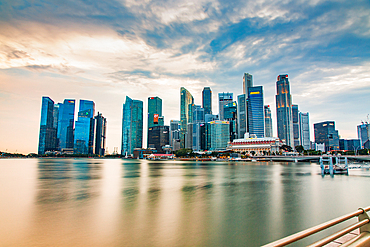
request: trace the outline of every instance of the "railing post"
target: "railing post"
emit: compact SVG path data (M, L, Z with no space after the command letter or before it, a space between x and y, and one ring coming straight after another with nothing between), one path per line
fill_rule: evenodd
M370 220L370 218L366 211L362 208L360 208L358 209L363 211L362 212L358 217L358 220L359 222L363 220L368 219ZM369 223L361 227L360 228L360 233L367 232L369 232L370 234L370 223Z

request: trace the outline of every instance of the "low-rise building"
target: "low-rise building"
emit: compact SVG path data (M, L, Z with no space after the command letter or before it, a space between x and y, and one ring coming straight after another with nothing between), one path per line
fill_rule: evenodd
M271 137L257 138L253 134L250 138L248 133L246 133L243 139L236 139L231 142L229 142L228 150L230 150L240 152L245 152L248 154L254 154L261 155L270 154L274 153L279 152L279 148L282 144L282 142L276 137Z

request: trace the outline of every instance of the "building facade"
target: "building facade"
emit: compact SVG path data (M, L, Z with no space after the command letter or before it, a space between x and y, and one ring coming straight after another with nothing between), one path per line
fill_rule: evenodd
M309 118L309 114L308 112L306 113L299 112L299 118L300 136L300 140L301 144L305 150L307 150L311 149L310 144L310 131Z
M237 108L238 117L237 115L238 125L238 137L240 138L244 136L244 135L247 131L247 124L246 105L246 95L244 94L240 95L238 95L238 99L237 103L238 109Z
M229 143L228 150L231 150L237 152L242 152L251 155L266 155L279 152L279 148L281 145L279 138L275 137L254 138L250 138L249 135L246 135L246 138L236 139L232 142Z
M264 136L265 132L264 125L264 108L263 87L261 86L258 86L254 87L249 87L248 90L248 99L247 103L248 109L248 126L249 134L251 135L255 135L259 138L265 137Z
M165 145L169 145L169 138L170 126L153 126L155 127L150 127L148 131L148 138L152 139L151 140L151 145L150 143L149 148L155 148L157 151L157 153L165 153L165 151L161 148L165 146Z
M234 139L238 138L237 113L237 103L234 101L224 105L224 120L225 120L229 122L229 136L230 141L234 140Z
M335 122L333 121L324 121L326 122L322 122L314 124L315 143L318 144L324 143L325 145L325 151L339 150L339 135L337 130L335 130Z
M39 138L38 153L39 154L41 155L48 151L55 151L57 146L57 136L56 134L57 130L54 126L54 101L48 97L42 97L41 113L40 128Z
M202 92L202 108L204 108L204 114L212 114L212 92L210 88L211 87L204 87L203 91Z
M58 146L61 151L72 150L73 150L74 146L74 122L75 104L75 100L73 99L65 99L63 103L64 104L59 104L59 110L58 125L57 134L58 142L59 140Z
M273 136L272 119L271 114L271 110L269 105L265 105L264 107L264 111L265 127L265 137L271 137Z
M102 156L105 155L106 138L106 134L107 122L106 118L104 118L102 114L98 112L98 114L94 117L95 121L95 154Z
M249 87L253 87L253 77L252 75L248 73L244 73L243 78L243 94L248 95L248 89Z
M208 140L210 148L208 149L219 151L226 150L229 140L229 123L228 121L224 121L216 120L217 121L212 121L209 123Z
M299 120L299 114L298 105L292 105L292 111L293 129L294 147L301 145L300 131Z
M360 140L362 148L364 148L364 144L369 141L370 137L370 124L366 122L359 125L357 127L357 132L359 141Z
M191 122L192 116L191 111L192 113L192 106L194 102L194 101L193 97L189 91L183 87L181 87L180 92L180 148L185 148L186 146L186 136L187 132L188 122Z
M361 149L361 141L358 139L339 139L339 149L345 151L355 151L355 152Z
M94 118L95 112L95 102L88 100L80 100L79 105L78 119L75 124L74 141L74 154L94 154L94 142L95 122Z
M224 106L232 102L233 100L233 93L227 93L223 92L218 94L219 108L219 118L220 120L224 120Z
M286 75L279 75L277 79L276 86L277 91L276 100L277 125L277 132L279 139L286 143L286 145L294 148L293 128L292 109L292 98L290 92L290 87L287 73Z

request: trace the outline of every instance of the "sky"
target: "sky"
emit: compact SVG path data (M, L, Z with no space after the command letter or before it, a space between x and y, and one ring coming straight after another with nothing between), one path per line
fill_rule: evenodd
M322 121L334 121L341 138L357 138L356 126L368 119L370 99L370 0L343 1L307 0L235 0L231 1L185 0L154 1L146 0L87 0L83 1L73 0L56 1L48 0L0 0L0 151L27 153L37 152L42 96L48 96L57 103L67 99L79 99L94 100L97 110L107 118L107 149L111 154L116 146L120 151L121 141L122 105L127 97L144 101L144 116L147 111L147 98L153 96L162 97L165 125L172 119L180 119L180 86L187 88L194 97L196 104L201 104L203 87L210 86L213 93L213 112L218 113L217 94L221 92L233 92L235 98L242 93L242 79L245 72L253 75L254 85L264 87L264 103L271 106L274 132L276 137L276 110L275 105L276 81L278 74L288 74L294 104L299 104L299 111L310 113L311 140L314 141L313 124ZM146 142L146 131L144 131L144 145ZM144 117L144 126L148 120Z

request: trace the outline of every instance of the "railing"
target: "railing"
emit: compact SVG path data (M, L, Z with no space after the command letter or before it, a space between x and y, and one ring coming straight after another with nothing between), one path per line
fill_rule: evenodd
M370 237L369 239L370 231L370 220L369 216L366 212L370 210L370 206L366 208L360 208L356 211L352 213L343 216L305 230L276 241L263 246L264 247L272 247L285 246L321 231L345 221L357 216L358 216L358 222L343 229L329 236L314 243L309 246L322 246L329 243L350 232L359 228L360 228L360 235L350 241L354 243L357 241L363 241L363 239L367 237L368 245L365 246L370 246ZM355 243L353 246L357 246Z

